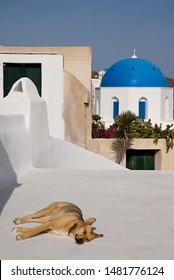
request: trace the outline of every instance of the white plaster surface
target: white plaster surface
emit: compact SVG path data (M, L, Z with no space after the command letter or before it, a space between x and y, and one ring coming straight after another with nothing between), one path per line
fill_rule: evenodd
M30 171L33 166L38 168L83 169L96 169L100 168L113 169L126 169L97 154L88 151L61 139L57 138L51 137L49 133L49 125L46 102L41 98L39 96L36 88L33 82L27 78L22 78L15 83L7 97L0 101L0 165L1 169L0 174L0 188L6 185L16 182L18 175L22 175Z
M27 173L32 168L31 149L29 137L26 127L25 120L23 115L0 115L0 188L16 183L17 179L17 174L20 175Z
M136 171L100 170L69 170L37 169L18 179L18 185L0 189L0 203L1 207L0 226L0 258L3 259L174 259L174 221L173 217L174 209L174 172L146 171ZM97 233L103 233L104 237L82 245L76 245L73 239L69 237L59 237L55 235L44 234L22 241L16 241L14 233L10 233L14 225L12 221L15 217L36 211L46 206L53 201L70 201L80 206L83 212L84 218L92 216L96 217L97 221L94 225Z
M102 121L106 124L106 128L113 123L113 98L117 98L119 101L119 113L129 110L133 111L138 117L139 113L139 100L144 97L147 101L147 119L150 118L153 124L158 123L158 124L163 123L165 128L165 124L173 122L173 88L148 87L101 87L100 90L96 89L95 98L95 102L99 99L98 112L95 107L96 112L95 113L99 113L102 118ZM165 99L168 98L168 102L167 115L165 109Z
M63 85L64 81L63 56L55 53L49 54L48 53L42 54L35 53L31 54L32 53L26 54L4 53L0 53L0 102L2 101L3 93L3 64L6 63L33 63L33 64L37 63L41 64L42 86L42 97L48 105L48 114L50 135L54 137L58 137L64 140L64 124L62 116L63 110L62 112L63 104ZM22 85L28 87L32 84Z
M173 217L174 205L174 172L147 172L129 171L118 165L96 154L92 153L65 141L50 137L48 128L46 103L26 90L33 87L28 79L22 79L17 84L11 98L4 100L0 108L0 243L0 259L7 259L174 259L174 221ZM92 216L98 218L95 224L96 232L104 234L104 238L100 238L81 246L75 244L74 240L68 237L61 237L45 234L39 235L30 239L18 242L11 230L14 226L12 221L16 217L34 212L55 201L70 201L81 207L85 218ZM18 89L23 89L19 94ZM20 112L25 104L25 109Z

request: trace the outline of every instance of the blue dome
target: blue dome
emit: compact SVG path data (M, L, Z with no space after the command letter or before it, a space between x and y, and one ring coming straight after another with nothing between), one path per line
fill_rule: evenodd
M166 87L167 83L161 71L157 66L150 62L146 60L137 58L127 58L129 59L124 59L119 61L111 66L105 73L101 81L101 87Z

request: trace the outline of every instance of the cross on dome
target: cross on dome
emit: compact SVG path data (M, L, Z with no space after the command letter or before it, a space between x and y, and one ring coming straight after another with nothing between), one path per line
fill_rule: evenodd
M131 58L137 58L136 54L134 53L136 52L134 48L133 51L133 56L132 54Z

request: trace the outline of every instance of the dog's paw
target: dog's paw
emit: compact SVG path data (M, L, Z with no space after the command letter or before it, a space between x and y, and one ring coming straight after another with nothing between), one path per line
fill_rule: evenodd
M21 240L21 235L19 233L16 237L16 240L19 241Z
M12 228L11 232L14 233L18 232L17 231L17 228L15 227L13 228Z
M16 233L20 233L26 229L19 227L14 227L12 230L12 232Z
M16 224L20 224L20 219L18 218L16 218L13 220L14 224L18 225Z

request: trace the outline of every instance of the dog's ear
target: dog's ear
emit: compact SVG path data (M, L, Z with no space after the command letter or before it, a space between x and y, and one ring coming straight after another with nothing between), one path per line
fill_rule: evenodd
M103 234L99 234L95 233L95 238L103 237L104 235Z
M87 218L89 219L85 220L85 224L88 225L92 226L91 225L97 220L93 217L91 218Z

